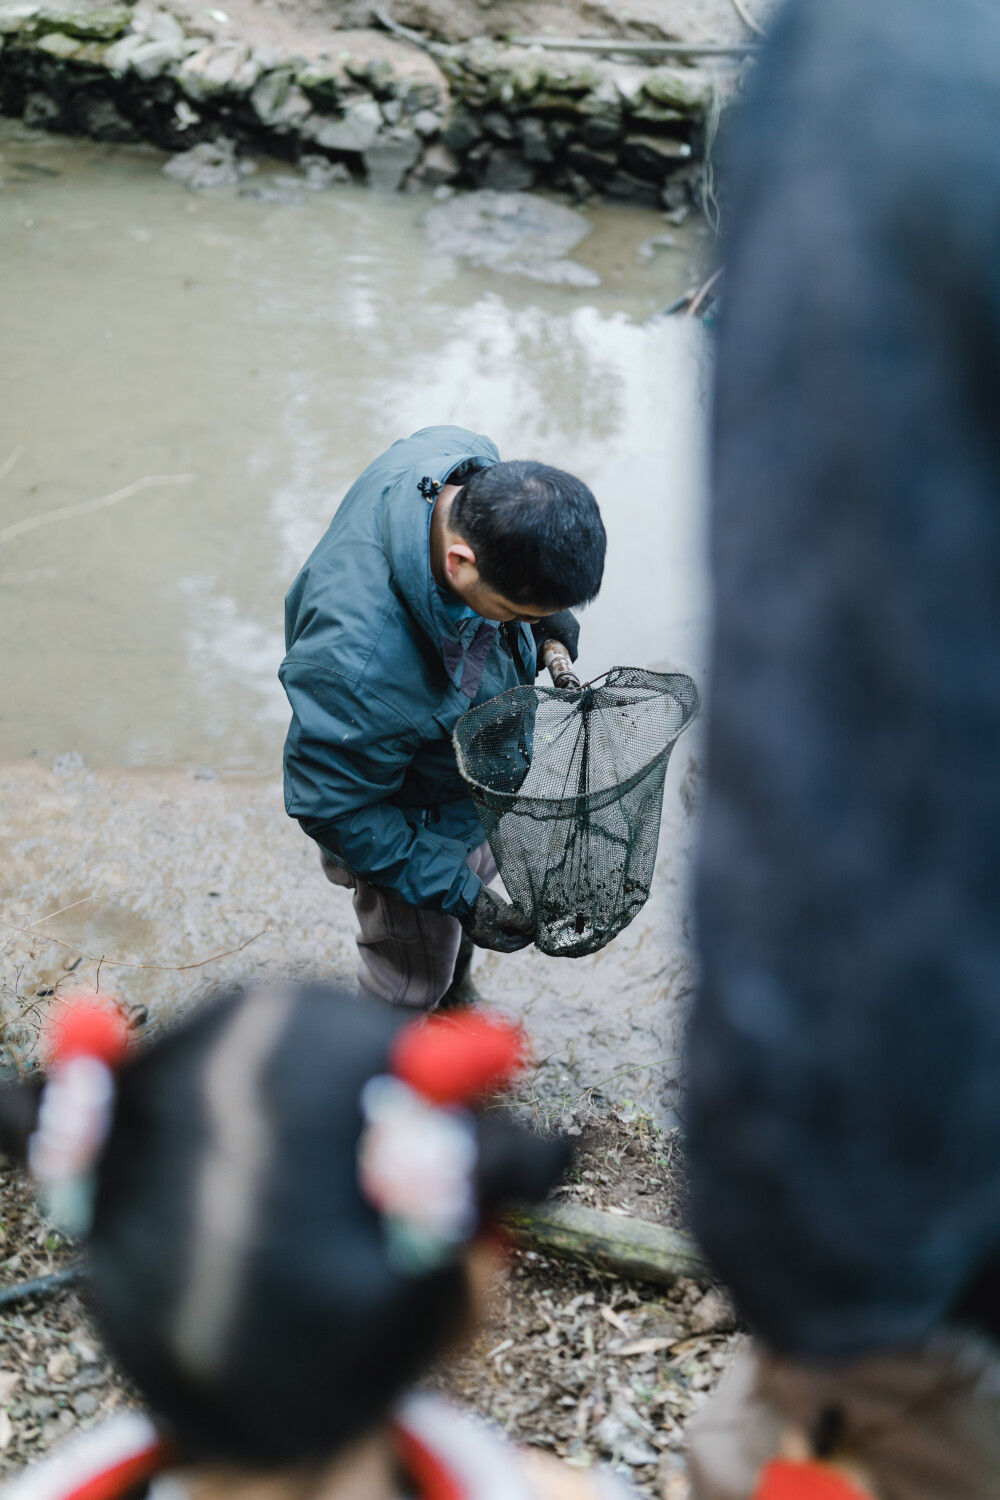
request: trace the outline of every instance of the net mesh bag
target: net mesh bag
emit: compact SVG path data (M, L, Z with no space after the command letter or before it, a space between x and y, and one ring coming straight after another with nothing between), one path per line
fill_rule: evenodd
M515 688L468 711L455 726L454 741L459 770L469 786L510 901L537 922L536 946L550 955L578 957L600 950L636 916L648 898L656 856L666 771L672 745L698 713L700 702L696 684L686 676L616 666L600 685L570 691L540 686Z

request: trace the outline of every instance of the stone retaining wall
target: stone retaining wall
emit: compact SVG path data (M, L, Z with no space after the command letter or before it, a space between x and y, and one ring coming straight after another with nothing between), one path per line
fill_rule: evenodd
M426 50L381 32L315 31L292 51L246 37L205 35L191 19L165 9L65 0L0 0L0 111L40 128L83 133L104 141L148 140L175 153L224 137L241 149L260 149L288 159L333 162L377 188L469 186L510 190L548 184L582 198L592 193L682 211L697 194L706 117L734 89L734 70L656 67L480 41Z

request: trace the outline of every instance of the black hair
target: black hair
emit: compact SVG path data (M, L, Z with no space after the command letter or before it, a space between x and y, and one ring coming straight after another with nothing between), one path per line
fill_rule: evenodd
M595 497L585 483L561 470L532 461L513 461L477 470L455 497L448 523L475 552L479 573L484 582L513 603L542 605L557 610L584 604L596 597L602 581L607 538Z
M99 1164L96 1209L87 1255L89 1289L96 1318L111 1351L188 1460L213 1459L263 1468L325 1459L375 1427L460 1329L468 1313L466 1276L459 1261L416 1274L397 1269L379 1215L359 1191L356 1154L363 1121L360 1096L368 1079L388 1071L392 1042L405 1021L396 1010L319 985L263 988L215 999L120 1069L112 1130ZM490 1222L507 1201L541 1199L569 1161L566 1142L528 1134L502 1109L474 1115L479 1142L476 1182L481 1222ZM32 1095L22 1088L3 1090L0 1131L7 1144L26 1133Z

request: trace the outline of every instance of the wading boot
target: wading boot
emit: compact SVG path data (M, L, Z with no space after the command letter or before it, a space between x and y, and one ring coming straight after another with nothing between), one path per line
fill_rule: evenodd
M452 982L435 1009L438 1013L470 1007L480 1001L482 997L475 985L471 975L471 965L476 949L470 937L463 932L460 941Z

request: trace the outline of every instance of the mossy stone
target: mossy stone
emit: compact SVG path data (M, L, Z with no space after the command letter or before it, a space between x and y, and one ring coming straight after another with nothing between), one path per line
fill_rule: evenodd
M103 5L92 6L80 3L44 5L37 13L34 27L37 33L59 32L81 40L110 41L125 33L132 19L131 9L122 5Z

